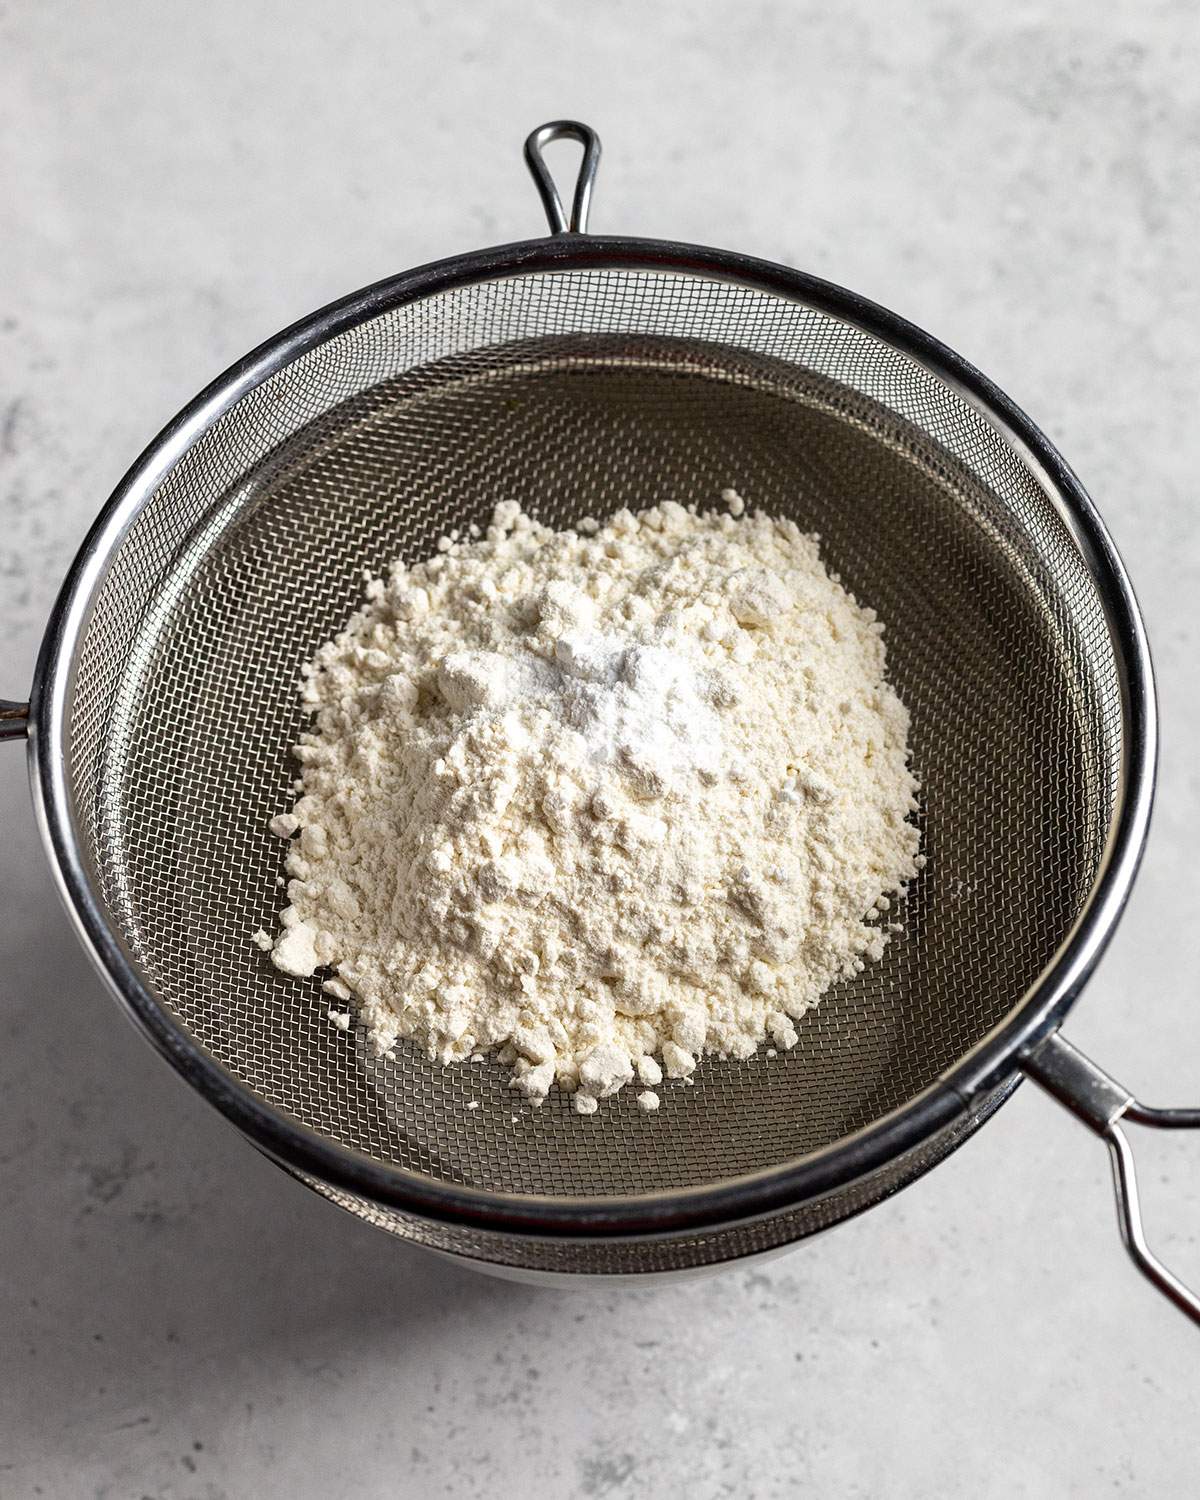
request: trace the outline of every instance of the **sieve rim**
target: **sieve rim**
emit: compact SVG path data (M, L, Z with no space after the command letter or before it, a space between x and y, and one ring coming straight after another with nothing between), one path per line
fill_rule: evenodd
M920 1144L971 1109L988 1089L1019 1077L1021 1057L1056 1029L1084 986L1119 921L1143 851L1153 796L1157 735L1153 675L1144 625L1125 568L1087 492L1054 445L1027 415L976 368L923 330L857 293L791 268L724 250L663 240L565 234L481 250L431 263L372 284L293 324L240 360L199 394L153 440L121 480L85 538L51 612L37 664L30 705L30 775L36 814L60 896L86 950L129 1018L174 1068L247 1137L273 1158L370 1199L432 1219L512 1233L573 1237L635 1237L716 1227L787 1209L852 1183ZM793 1161L705 1186L607 1198L508 1194L438 1181L338 1144L261 1099L194 1039L144 984L124 940L104 915L103 903L84 858L67 774L66 729L79 647L109 565L128 528L181 456L242 397L311 349L384 312L476 281L588 269L668 271L749 286L812 308L880 339L953 388L1019 452L1069 529L1098 588L1113 645L1123 728L1119 776L1108 840L1096 878L1071 931L1025 994L990 1032L918 1095L861 1129Z

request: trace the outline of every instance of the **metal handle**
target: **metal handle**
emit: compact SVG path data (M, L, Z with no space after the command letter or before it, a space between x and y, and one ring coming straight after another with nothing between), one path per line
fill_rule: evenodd
M1162 1109L1144 1105L1060 1035L1054 1034L1021 1062L1024 1072L1104 1139L1109 1149L1122 1239L1137 1268L1184 1314L1200 1326L1200 1297L1171 1272L1150 1249L1145 1238L1132 1146L1118 1123L1122 1120L1158 1128L1200 1128L1200 1109Z
M525 159L539 193L553 235L586 233L590 199L600 159L601 147L599 137L590 127L577 121L559 120L538 126L527 138L524 149ZM570 220L567 220L561 199L542 154L544 146L555 139L572 138L583 146L583 156L576 181Z
M0 740L25 738L28 734L29 716L29 704L0 699Z

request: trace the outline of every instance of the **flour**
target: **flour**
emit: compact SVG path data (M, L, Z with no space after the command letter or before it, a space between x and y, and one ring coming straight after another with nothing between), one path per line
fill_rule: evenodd
M728 490L725 515L667 504L556 533L502 502L482 540L444 539L435 558L368 584L366 604L306 668L302 695L315 720L294 751L302 767L298 801L271 823L290 843L288 897L271 957L289 975L328 969L327 993L357 1002L359 1020L380 1054L409 1037L444 1064L492 1052L523 1096L538 1104L556 1083L583 1115L637 1079L642 1109L655 1110L662 1078L688 1081L704 1053L745 1060L765 1041L784 1051L798 1044L797 1022L831 984L879 958L898 923L880 920L921 863L907 750L908 715L886 680L882 625L822 568L816 538L746 507Z

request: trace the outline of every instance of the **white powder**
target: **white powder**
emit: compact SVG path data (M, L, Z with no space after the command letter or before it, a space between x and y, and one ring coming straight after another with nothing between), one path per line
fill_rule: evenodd
M709 700L711 684L688 658L664 646L581 630L570 630L554 639L554 656L548 660L525 651L515 656L493 651L453 652L438 666L437 689L450 709L465 716L480 710L493 715L542 707L556 722L570 726L581 738L577 756L597 769L617 766L661 790L696 771L714 781L720 758L720 721ZM584 617L586 598L566 599L567 585L553 583L547 590L561 600L565 620Z
M896 923L878 920L916 872L915 784L907 765L907 713L884 678L882 626L823 570L816 538L762 514L745 515L741 497L727 490L723 516L670 504L555 533L503 502L482 541L445 540L437 557L369 585L367 604L305 670L304 700L316 719L295 750L302 767L299 801L271 824L281 836L299 831L288 852L289 899L271 957L290 975L332 968L328 991L357 998L360 1019L380 1053L410 1037L443 1063L495 1051L518 1090L537 1104L556 1082L582 1115L637 1078L647 1110L663 1077L688 1081L703 1053L745 1060L766 1040L781 1050L797 1045L796 1022L832 983L879 957Z

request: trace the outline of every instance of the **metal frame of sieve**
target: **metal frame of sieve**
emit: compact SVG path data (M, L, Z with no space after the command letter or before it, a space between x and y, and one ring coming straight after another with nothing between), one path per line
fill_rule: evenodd
M594 132L575 121L540 126L526 142L526 157L549 219L552 235L438 261L375 284L300 321L243 359L198 396L148 447L122 480L81 547L49 620L28 705L0 702L0 739L28 737L33 802L60 893L85 948L131 1019L175 1069L267 1155L336 1202L401 1234L408 1220L431 1227L422 1242L486 1263L495 1236L551 1247L543 1264L569 1273L589 1246L673 1245L670 1261L614 1261L619 1271L710 1263L793 1239L870 1206L941 1159L992 1112L1026 1074L1082 1118L1110 1146L1123 1236L1139 1268L1194 1321L1200 1322L1200 1301L1152 1255L1142 1234L1131 1151L1119 1121L1174 1128L1200 1126L1200 1110L1155 1110L1141 1104L1058 1035L1059 1027L1105 949L1128 896L1147 833L1155 775L1156 713L1147 637L1127 575L1105 528L1077 478L1039 428L979 371L920 329L854 293L795 270L730 252L659 240L590 235L585 224L600 148ZM802 305L876 338L937 378L973 408L1021 459L1066 527L1103 603L1121 702L1120 765L1107 841L1091 891L1064 942L1009 1014L921 1093L851 1134L783 1165L712 1184L655 1193L581 1197L507 1193L436 1179L354 1151L271 1105L220 1063L162 1003L140 976L84 857L67 765L67 733L79 653L98 594L127 533L171 471L244 398L298 359L382 313L477 282L592 270L666 271L756 289ZM571 214L567 216L541 153L545 143L568 136L585 148ZM794 1232L755 1239L755 1228L809 1210ZM689 1254L709 1236L718 1249Z

